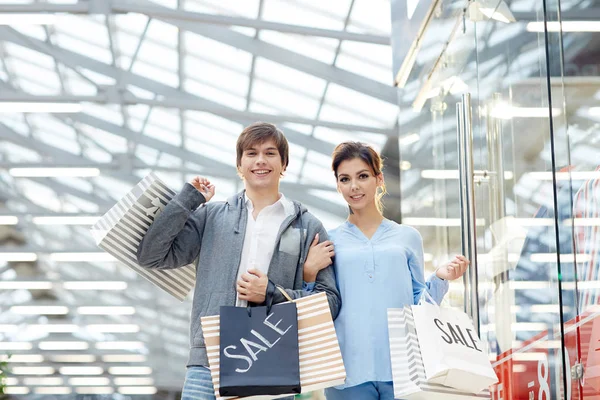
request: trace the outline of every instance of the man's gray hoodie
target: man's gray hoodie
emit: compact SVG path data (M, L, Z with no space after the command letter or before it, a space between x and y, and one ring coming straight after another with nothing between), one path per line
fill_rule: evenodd
M243 191L224 202L205 202L204 196L187 182L182 191L172 199L150 227L138 249L137 258L140 265L147 268L168 269L180 267L196 261L196 281L192 308L190 337L191 347L188 366L194 365L209 366L200 321L200 317L219 314L221 306L234 306L236 302L236 279L240 263L248 214ZM277 236L275 248L268 271L269 284L266 292L273 297L274 304L286 301L285 297L275 288L275 284L285 289L291 298L298 298L310 294L302 290L303 278L303 265L312 241L317 233L321 242L327 240L327 234L320 221L294 200L295 214L284 221ZM313 293L323 292L327 295L332 316L335 320L341 306L341 298L336 286L333 265L318 272Z

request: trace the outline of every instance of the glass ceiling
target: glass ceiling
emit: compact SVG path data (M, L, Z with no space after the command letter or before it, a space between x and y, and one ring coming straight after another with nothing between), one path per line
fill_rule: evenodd
M51 384L73 393L86 393L64 370L61 354L88 356L86 365L100 366L103 390L126 394L127 388L111 368L122 364L112 362L110 357L140 356L138 360L124 365L152 367L147 386L178 390L181 386L187 350L189 300L181 304L122 266L93 257L82 262L82 252L98 252L86 225L41 225L34 217L76 215L98 216L105 212L147 173L153 170L176 191L195 174L210 176L217 187L216 201L224 199L243 187L235 172L235 140L245 125L260 120L274 122L286 133L291 147L290 165L281 187L288 197L302 201L330 229L345 219L346 210L336 191L329 158L336 143L350 139L368 142L380 151L389 137L394 137L398 111L393 81L389 1L377 0L288 1L250 0L239 2L181 0L176 1L119 1L112 9L102 1L36 3L25 1L0 1L0 12L55 12L56 20L50 25L0 25L0 101L81 103L81 111L66 113L0 113L0 217L17 216L18 224L0 225L0 246L4 250L37 253L37 261L0 261L0 280L22 282L23 289L8 286L1 289L0 342L13 343L0 348L0 354L14 353L14 367L48 367L53 371L26 371L10 379L9 385L31 398L44 398ZM98 177L14 177L8 167L99 167ZM125 282L126 289L86 291L81 284L88 281ZM100 315L85 313L84 306L133 307L133 316L113 308ZM70 342L81 351L49 351L54 341ZM66 307L66 312L53 315L39 310L41 305ZM29 314L12 306L38 306L38 313ZM64 254L75 252L75 261L65 261ZM122 328L97 330L103 323ZM52 384L40 378L56 378ZM103 349L111 342L115 350ZM73 358L65 365L77 365Z

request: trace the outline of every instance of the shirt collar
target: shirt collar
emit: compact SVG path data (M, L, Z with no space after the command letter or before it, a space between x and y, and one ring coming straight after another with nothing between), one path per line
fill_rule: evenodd
M285 197L282 193L279 193L279 199L273 204L278 204L282 207L284 212L286 216L293 215L295 211L295 208L293 202ZM248 209L252 211L254 208L252 201L247 196L244 191L244 201Z

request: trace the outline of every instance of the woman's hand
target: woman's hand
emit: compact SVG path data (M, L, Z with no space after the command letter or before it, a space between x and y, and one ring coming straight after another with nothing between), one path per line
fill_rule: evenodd
M191 180L190 183L193 186L205 197L206 203L214 196L215 192L215 186L211 184L208 179L200 176L197 176Z
M332 257L335 256L333 242L328 240L321 243L319 243L319 234L317 233L310 247L304 266L303 278L306 283L314 282L319 271L327 267L332 264Z
M463 276L466 271L468 266L470 262L467 258L462 255L457 255L454 259L445 266L437 269L436 274L437 277L446 280L455 280Z

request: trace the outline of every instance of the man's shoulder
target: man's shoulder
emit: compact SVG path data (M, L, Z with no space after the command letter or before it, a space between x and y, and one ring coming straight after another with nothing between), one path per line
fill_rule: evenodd
M195 210L194 214L203 213L205 217L212 220L215 219L220 222L226 214L230 207L227 201L211 201L203 204Z
M303 210L301 213L300 217L303 225L307 225L309 227L315 227L315 229L319 229L323 226L321 221L313 214L311 213L307 210Z

